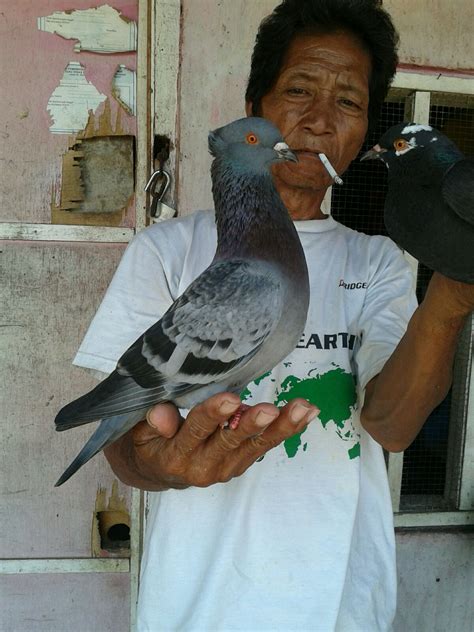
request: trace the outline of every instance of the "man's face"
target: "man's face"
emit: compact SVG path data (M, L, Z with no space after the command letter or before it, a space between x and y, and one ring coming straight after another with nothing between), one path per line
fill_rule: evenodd
M358 153L367 131L367 115L369 96L368 88L371 66L370 58L356 38L345 31L331 34L297 36L290 46L278 79L271 91L263 97L261 104L261 115L277 125L289 146L298 152L299 163L284 162L274 166L277 188L286 190L287 194L296 189L325 190L332 182L320 160L312 154L324 152L338 173L343 173Z

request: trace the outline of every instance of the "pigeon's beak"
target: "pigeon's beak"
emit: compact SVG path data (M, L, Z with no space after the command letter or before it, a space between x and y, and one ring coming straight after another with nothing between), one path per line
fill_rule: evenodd
M361 161L377 159L381 159L381 155L387 151L387 150L381 147L380 145L376 144L373 148L364 153L360 160Z
M287 144L283 142L278 142L273 148L276 152L278 156L281 160L285 160L294 162L298 162L298 159L295 153L291 151Z

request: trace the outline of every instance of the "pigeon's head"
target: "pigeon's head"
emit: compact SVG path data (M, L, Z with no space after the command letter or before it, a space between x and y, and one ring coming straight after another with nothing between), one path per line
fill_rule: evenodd
M445 144L445 141L449 141L437 130L428 125L412 123L402 123L392 127L384 134L376 145L362 156L361 160L379 159L385 163L389 168L393 166L402 166L406 167L418 159L423 155L436 153L440 146Z
M266 119L255 117L247 117L235 121L227 125L210 132L208 138L210 152L218 162L231 163L233 170L248 174L254 173L259 174L269 172L273 163L284 161L299 161L296 156L284 141L281 133L276 126Z

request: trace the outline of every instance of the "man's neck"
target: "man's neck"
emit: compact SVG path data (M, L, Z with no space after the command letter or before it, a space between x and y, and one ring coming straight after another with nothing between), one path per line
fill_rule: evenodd
M316 191L311 189L289 189L277 182L276 183L277 189L284 204L288 210L290 215L293 220L302 220L325 219L328 217L321 210L321 206L327 190Z

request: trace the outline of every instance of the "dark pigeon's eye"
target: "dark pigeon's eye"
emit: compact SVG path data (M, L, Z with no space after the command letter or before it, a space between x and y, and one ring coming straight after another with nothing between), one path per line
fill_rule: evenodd
M249 133L246 137L246 141L247 143L252 145L254 144L258 144L259 141L258 140L257 136L253 133Z
M394 146L397 151L400 151L407 148L408 146L408 144L406 140L404 139L398 139L394 142Z

